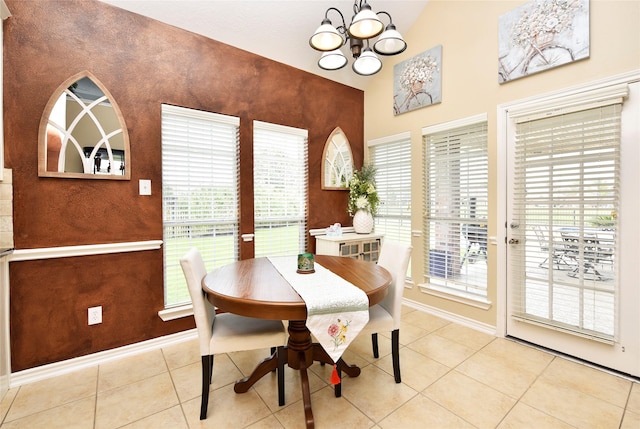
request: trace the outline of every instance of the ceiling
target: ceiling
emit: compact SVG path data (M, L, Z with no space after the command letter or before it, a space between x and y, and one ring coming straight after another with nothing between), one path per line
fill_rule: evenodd
M348 25L353 14L353 0L287 0L283 1L255 0L100 0L110 4L257 54L356 88L364 90L372 78L357 75L351 68L353 61L347 47L343 47L343 52L349 59L349 64L341 70L333 71L322 70L316 65L321 53L311 48L308 41L323 19L325 11L330 7L336 7L342 12ZM388 1L368 0L373 12L386 11L391 15L398 31L404 36L425 7L428 0L396 0ZM328 15L334 26L338 26L339 15L334 10ZM382 57L384 67L394 63L394 59ZM387 17L382 15L383 24L388 25Z

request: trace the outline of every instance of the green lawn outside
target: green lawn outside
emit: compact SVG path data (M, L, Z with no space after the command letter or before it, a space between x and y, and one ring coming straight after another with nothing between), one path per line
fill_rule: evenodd
M235 259L234 244L234 236L230 234L213 237L207 236L196 238L181 237L168 239L164 244L164 250L167 260L165 263L165 305L168 306L184 304L191 301L179 260L191 247L195 247L199 249L205 262L207 270L212 270L220 266L230 263Z
M191 301L179 260L191 247L197 247L202 254L206 267L210 271L234 261L235 257L234 245L235 243L233 234L214 236L206 236L195 238L182 237L167 239L164 243L164 251L168 259L165 264L165 306L171 306L185 304ZM265 229L267 228L258 229L255 233L255 256L261 256L274 255L269 251L273 243L292 243L277 254L299 254L298 241L298 224L284 227Z

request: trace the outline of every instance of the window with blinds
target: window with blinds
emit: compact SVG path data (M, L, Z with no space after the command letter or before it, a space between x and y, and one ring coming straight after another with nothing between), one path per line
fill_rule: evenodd
M306 130L254 121L254 215L255 257L298 254L306 251L307 239L307 199L308 177L308 134Z
M375 219L375 232L384 234L385 239L403 243L411 244L411 142L409 133L407 133L368 142L370 163L376 167L375 181L380 201ZM410 265L407 274L411 273Z
M488 178L487 123L485 114L481 116L423 129L424 154L423 161L425 200L424 230L426 234L424 258L424 272L428 284L454 294L463 293L466 297L485 299L487 294L487 232Z
M239 118L162 104L162 187L165 307L177 306L191 301L179 261L190 247L198 247L209 270L238 260L239 206Z
M522 286L515 290L513 316L608 340L614 339L617 282L615 265L617 244L617 214L619 210L621 106L620 100L610 100L599 106L579 106L517 117L513 196L513 218L519 226L514 233L521 245L513 247L512 269L519 274Z

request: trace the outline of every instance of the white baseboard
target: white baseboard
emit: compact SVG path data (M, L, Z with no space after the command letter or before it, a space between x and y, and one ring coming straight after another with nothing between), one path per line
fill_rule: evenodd
M195 328L190 330L137 343L76 358L28 369L10 374L10 388L16 387L73 372L82 369L102 364L111 361L151 351L171 345L197 338L197 331ZM405 298L403 304L410 307L491 335L496 336L496 327L486 324L435 308L413 300L409 300Z
M71 359L12 373L10 377L10 388L16 387L73 372L82 369L102 364L111 361L128 357L197 338L197 331L196 328L189 330L121 347Z
M447 312L435 307L429 306L419 302L403 298L403 305L410 307L415 309L459 324L493 336L498 336L497 333L496 326L494 326L461 316L458 314Z

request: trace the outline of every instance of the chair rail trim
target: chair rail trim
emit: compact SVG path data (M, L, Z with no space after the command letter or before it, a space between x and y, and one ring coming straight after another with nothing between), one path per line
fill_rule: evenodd
M147 241L97 244L70 246L44 248L24 249L16 249L9 257L9 262L50 259L67 257L86 256L104 254L130 252L150 250L157 250L162 246L163 240L149 240Z

